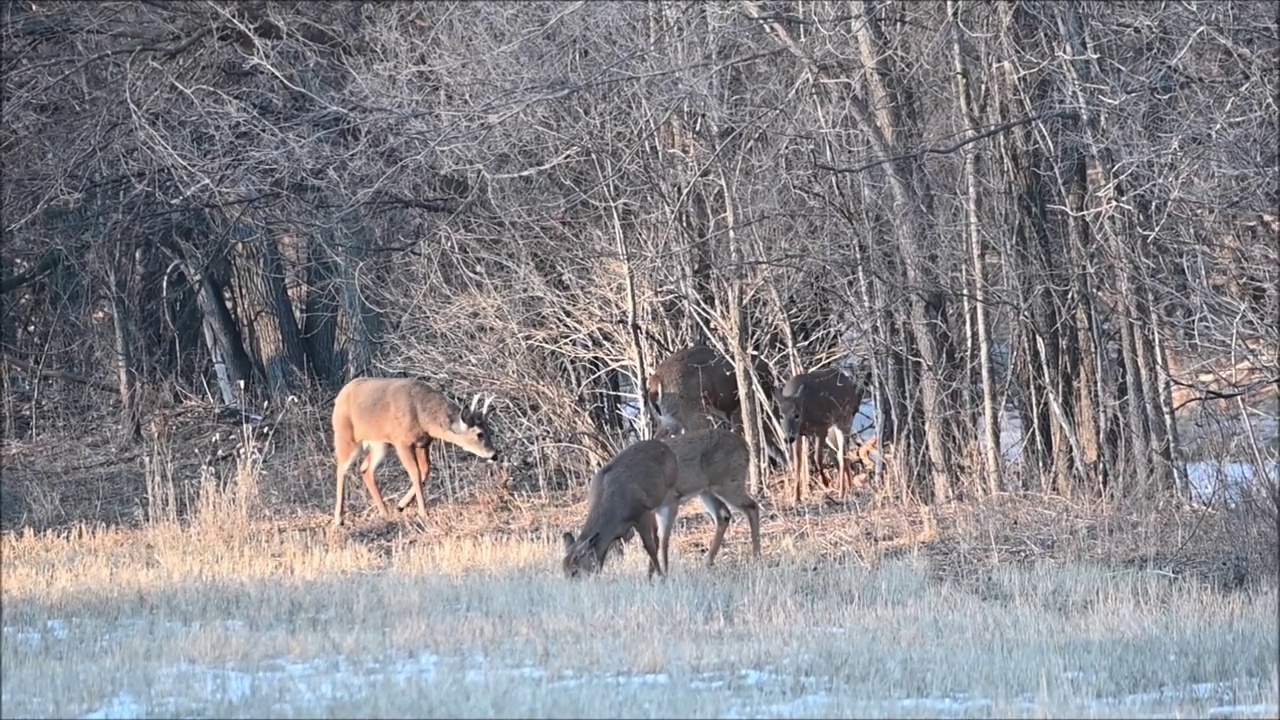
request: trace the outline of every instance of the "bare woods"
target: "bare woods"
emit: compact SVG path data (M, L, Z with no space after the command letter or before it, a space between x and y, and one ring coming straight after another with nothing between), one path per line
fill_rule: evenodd
M416 376L461 398L493 392L518 482L549 483L585 476L629 442L654 434L644 380L669 353L700 343L732 361L756 484L781 430L771 391L793 376L849 359L867 363L890 485L902 495L933 502L1017 488L1066 494L1172 494L1181 490L1194 442L1175 420L1215 402L1241 421L1278 379L1277 17L1272 2L804 2L60 3L4 3L2 144L4 437L76 432L73 421L109 408L127 441L162 409L191 396L246 409L294 395L321 407L354 375Z

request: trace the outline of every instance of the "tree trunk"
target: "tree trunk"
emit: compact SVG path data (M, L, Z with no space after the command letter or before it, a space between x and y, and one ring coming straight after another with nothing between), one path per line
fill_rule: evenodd
M119 271L119 263L110 272L110 304L113 322L117 380L121 404L121 417L125 441L135 441L141 439L141 428L137 389L137 373L134 363L130 329L131 315L128 309L126 280ZM132 253L127 253L131 260Z
M374 349L374 337L376 318L366 302L359 285L358 270L365 256L366 236L362 225L346 231L345 245L347 250L338 271L336 281L339 286L341 311L338 317L337 330L339 353L345 360L346 380L371 374Z
M318 244L313 246L306 269L306 297L304 306L302 338L309 367L314 376L325 389L336 390L342 383L342 363L337 351L337 318L340 306L336 298L340 285L328 248Z
M983 441L987 493L994 494L1002 490L999 438L999 421L995 400L995 390L992 369L991 344L987 328L986 287L984 252L979 228L976 150L971 144L962 149L964 160L966 232L968 240L971 268L974 321L977 336L978 362L980 368ZM964 62L959 34L961 28L956 0L948 0L948 13L952 20L954 34L952 44L959 113L966 131L971 134L978 133L978 124L973 110L967 70Z
M733 193L726 172L721 168L720 182L724 200L727 243L732 271L728 279L725 331L733 355L744 435L749 449L749 486L759 496L765 493L762 469L761 427L753 397L756 384L755 363L749 353L750 341L745 313L744 283L746 271L745 258L737 235Z
M259 366L263 371L269 396L276 399L282 398L293 392L303 363L304 352L294 313L285 287L283 271L275 238L268 236L249 240L250 229L242 225L236 229L240 236L233 246L232 258L241 311L241 322L246 326Z
M937 264L925 248L935 244L925 210L928 206L927 183L915 157L901 157L897 137L909 133L900 105L901 95L890 90L895 74L884 67L874 5L857 3L863 21L855 31L863 64L868 70L863 76L869 99L855 98L850 104L857 122L867 131L877 155L885 161L884 170L893 199L894 237L905 274L908 290L908 314L913 337L920 354L920 384L928 474L932 482L924 493L931 502L945 502L950 499L955 485L956 464L950 451L958 438L951 430L955 408L949 396L954 391L948 343L946 299L937 289L943 285L933 271Z

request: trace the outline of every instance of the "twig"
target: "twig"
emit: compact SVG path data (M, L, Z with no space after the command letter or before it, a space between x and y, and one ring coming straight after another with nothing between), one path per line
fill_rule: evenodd
M107 382L65 371L56 369L42 368L22 360L13 357L6 353L0 353L0 360L25 371L43 377L65 380L82 384L104 391L118 394L118 388Z

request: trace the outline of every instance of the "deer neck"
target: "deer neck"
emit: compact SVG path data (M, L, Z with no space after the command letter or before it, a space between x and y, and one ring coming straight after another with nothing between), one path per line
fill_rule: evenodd
M430 428L430 434L434 437L456 445L464 439L464 435L455 430L455 424L459 424L462 422L460 413L441 426Z
M602 564L609 548L617 538L623 534L621 513L611 507L606 502L604 507L595 507L589 513L580 536L589 538L595 535L595 540L592 544L592 550L595 554L598 562Z

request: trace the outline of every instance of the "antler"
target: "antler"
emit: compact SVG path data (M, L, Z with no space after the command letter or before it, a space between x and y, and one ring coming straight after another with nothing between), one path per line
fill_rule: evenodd
M475 413L477 403L478 403L482 394L478 393L473 396L473 398L469 407L469 412L473 414Z
M487 398L480 412L482 416L486 415L489 407L492 402L493 396L491 393Z

